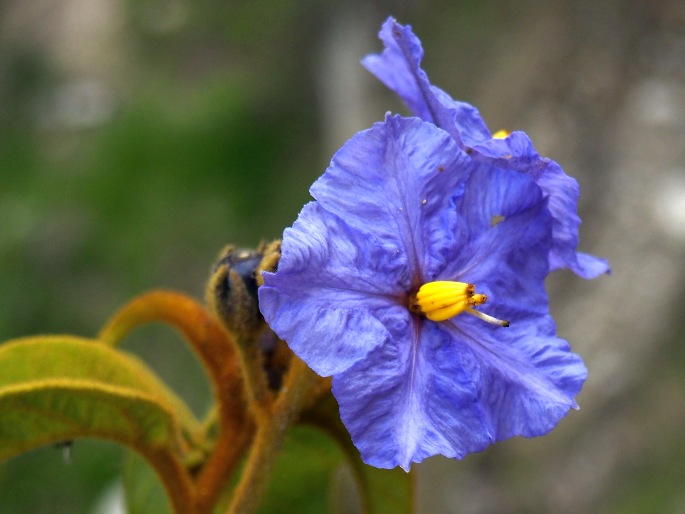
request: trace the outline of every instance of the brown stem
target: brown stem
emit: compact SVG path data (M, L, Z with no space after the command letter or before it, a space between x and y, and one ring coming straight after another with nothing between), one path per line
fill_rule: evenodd
M146 453L144 456L156 471L165 489L168 498L175 514L204 514L204 512L198 509L195 499L195 489L190 476L177 457L171 453L165 452Z
M234 492L231 504L228 510L228 514L249 514L255 512L266 489L271 472L287 430L301 411L315 400L321 389L321 379L299 359L294 358L281 392L275 403L270 417L259 423L246 466L239 483Z
M115 345L127 334L138 326L151 322L166 322L181 332L199 357L209 376L218 406L219 435L214 450L197 475L195 482L195 492L197 499L197 513L211 512L213 506L238 464L254 431L252 421L247 411L243 380L238 367L238 358L233 340L215 317L193 299L182 294L170 291L153 291L137 298L120 310L102 329L98 338L107 344Z
M200 472L196 480L196 488L200 512L211 512L223 489L235 471L239 462L254 434L254 426L251 421L243 424L243 429L239 431L230 429L231 425L225 421L221 421L220 435L212 453Z

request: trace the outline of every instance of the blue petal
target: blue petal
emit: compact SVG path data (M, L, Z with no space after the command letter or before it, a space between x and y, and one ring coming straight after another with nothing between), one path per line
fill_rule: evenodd
M445 324L457 344L466 344L473 352L480 368L479 397L482 409L487 413L493 436L497 440L518 436L532 437L542 435L550 431L571 408L577 408L574 398L581 388L587 376L587 370L579 356L570 351L567 342L554 336L554 324L549 316L520 319L514 310L500 309L500 313L511 318L511 326L507 328L483 328L483 322L477 319L459 316Z
M459 214L458 228L460 240L459 247L462 247L468 241L476 239L513 215L528 209L533 206L542 204L544 200L541 190L529 176L509 170L495 167L486 164L480 166L470 176L465 185L464 194L459 198L457 207Z
M406 255L393 246L385 246L362 236L337 217L325 211L315 202L304 207L293 227L284 232L281 258L277 273L264 273L264 285L259 288L259 305L266 321L281 338L287 341L291 349L320 375L325 376L341 372L366 356L371 350L387 341L390 336L390 331L405 330L408 324L405 290L409 287Z
M456 145L447 133L431 124L417 119L394 116L368 130L358 133L337 152L325 174L312 186L311 192L324 209L339 216L350 226L378 244L393 247L408 256L412 287L416 287L434 278L445 265L445 256L454 245L456 218L455 203L463 189L463 184L475 165Z
M468 146L485 139L489 139L491 135L477 109L468 103L453 100L449 95L435 86L431 86L426 74L420 66L423 55L423 50L419 39L414 35L410 26L402 26L393 19L388 17L378 35L385 45L383 53L379 55L369 55L361 63L389 88L399 95L414 114L446 130L458 143Z
M571 268L574 272L583 278L588 279L592 279L604 274L611 274L611 268L607 260L581 252L577 252L575 256L577 260L577 265ZM552 269L557 269L561 267L561 265L552 261L550 264Z
M460 255L445 272L454 274L461 280L476 284L477 290L486 293L489 299L479 310L510 322L509 328L495 327L465 313L442 324L457 343L466 345L472 350L479 365L481 381L478 386L483 409L490 421L493 437L497 440L518 435L530 437L547 433L575 404L574 398L585 380L587 372L580 358L569 351L568 344L555 336L555 326L549 314L544 279L548 272L548 258L552 220L546 204L532 180L520 174L511 175L507 169L492 173L475 173L471 175L460 209L469 211L474 228L464 239ZM490 216L500 212L506 213L505 219L488 229L487 222ZM480 200L475 205L466 201L472 194ZM528 202L516 203L517 198L528 198Z
M548 200L548 206L553 218L553 241L549 257L551 272L557 269L568 268L583 278L590 279L610 271L607 260L576 252L579 240L578 230L580 223L577 208L580 191L577 181L566 174L556 162L540 156L534 149L529 137L521 132L515 132L503 139L491 139L473 146L472 158L484 163L524 173L532 177Z
M519 317L544 315L548 313L547 297L544 287L544 281L549 271L548 257L551 239L552 223L546 200L532 179L521 174L500 170L479 170L472 174L466 186L466 191L458 206L461 221L459 233L461 237L458 243L459 252L452 259L439 278L447 280L455 280L475 284L477 291L488 295L488 302L477 309L500 319L509 319L497 310L503 306L515 311ZM479 320L485 329L486 324Z
M576 405L574 398L585 380L587 371L579 357L570 352L566 342L553 336L551 318L544 316L520 324L512 311L515 329L482 329L483 321L467 317L464 323L437 323L414 320L414 329L403 338L394 338L370 353L368 357L340 375L333 376L333 392L339 404L341 417L365 463L382 468L401 467L408 471L412 463L437 454L459 459L470 453L480 451L495 441L517 436L533 437L547 433Z
M333 392L340 406L341 417L366 463L381 468L402 467L407 471L413 463L438 453L456 459L483 449L493 442L519 435L529 437L541 435L551 430L575 403L574 398L586 377L586 369L578 356L570 352L566 342L553 336L553 325L549 317L541 316L536 322L516 323L513 330L500 329L482 333L477 320L458 325L415 321L414 330L403 339L394 339L370 353L366 359L333 379Z
M556 162L547 159L547 165L538 182L545 195L549 196L548 204L554 220L553 231L554 237L552 251L550 255L550 267L552 271L557 269L568 268L581 277L587 279L595 278L602 274L611 272L607 260L576 252L579 239L578 229L580 224L580 219L577 213L577 207L580 191L576 180L568 176Z
M504 138L490 138L481 141L471 147L471 154L474 159L487 164L523 172L537 182L547 166L548 160L543 160L535 150L528 135L520 131L514 131Z
M408 471L412 462L419 462L429 456L439 454L460 459L468 453L482 450L494 440L489 421L478 400L479 365L471 351L463 345L454 344L451 337L434 323L415 319L413 330L406 333L405 337L391 340L369 354L367 358L345 372L333 378L333 392L340 406L341 417L362 457L367 464L383 468L401 467Z
M410 26L402 26L389 17L378 34L386 47L381 55L370 55L363 60L363 64L387 86L401 97L413 113L425 120L432 122L449 133L462 148L469 151L474 159L496 166L524 172L532 177L550 199L549 205L554 219L553 242L549 257L551 270L567 268L584 278L592 278L610 271L606 260L576 252L580 220L577 215L577 207L579 190L576 181L566 175L556 163L538 155L528 137L522 132L515 132L505 139L494 139L476 108L466 103L453 100L449 95L430 83L426 74L420 67L423 51L420 41L414 34Z

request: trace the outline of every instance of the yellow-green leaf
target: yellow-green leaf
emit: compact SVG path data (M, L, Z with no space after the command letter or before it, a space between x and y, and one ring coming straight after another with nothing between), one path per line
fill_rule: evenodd
M80 437L98 437L116 441L149 455L164 447L178 451L183 451L184 440L194 440L199 430L199 425L185 404L177 397L138 359L95 341L67 336L47 336L10 341L0 346L0 459L6 459L32 448L58 441Z
M149 464L132 451L125 459L122 474L122 478L125 494L126 510L127 514L172 514L172 509L159 478Z
M138 448L156 449L161 446L172 444L175 435L173 416L167 409L152 397L138 394L126 389L106 386L94 382L63 380L47 380L39 383L3 388L0 392L0 459L5 459L44 444L86 436L109 439Z

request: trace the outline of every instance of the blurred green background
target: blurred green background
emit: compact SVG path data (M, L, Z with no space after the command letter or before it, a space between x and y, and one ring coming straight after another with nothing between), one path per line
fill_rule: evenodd
M419 512L627 512L685 512L685 444L684 302L685 262L685 10L682 1L579 0L506 2L502 0L352 2L305 0L252 1L182 0L4 0L0 8L0 340L41 333L73 333L90 337L125 300L153 288L174 288L201 298L210 266L225 243L247 246L278 237L308 199L308 186L322 173L336 147L390 110L404 112L400 103L358 65L364 55L382 49L374 34L389 14L413 26L426 48L425 67L433 81L455 97L477 104L493 130L501 127L527 130L542 153L556 158L583 186L583 249L610 258L615 275L589 283L561 272L550 279L551 301L560 332L586 360L591 376L578 402L583 406L546 438L505 442L460 463L435 457L419 467ZM102 496L117 482L124 450L110 443L78 440L67 465L58 449L44 448L0 464L0 513L106 513ZM149 326L128 339L124 347L142 356L201 414L210 406L209 388L196 362L170 330Z

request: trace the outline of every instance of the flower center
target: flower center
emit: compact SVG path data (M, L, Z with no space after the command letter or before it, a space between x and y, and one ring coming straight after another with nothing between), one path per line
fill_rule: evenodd
M505 327L509 326L509 322L505 320L500 320L472 308L487 302L487 296L483 294L475 294L475 285L453 281L434 281L422 285L416 294L410 295L409 302L409 310L415 314L422 315L432 321L438 322L447 320L463 312L473 315L486 322Z

